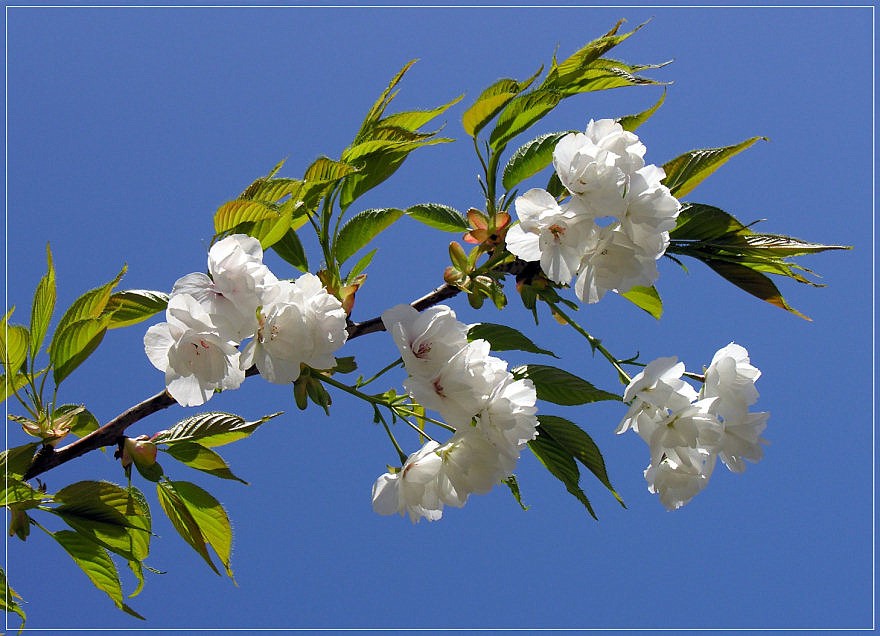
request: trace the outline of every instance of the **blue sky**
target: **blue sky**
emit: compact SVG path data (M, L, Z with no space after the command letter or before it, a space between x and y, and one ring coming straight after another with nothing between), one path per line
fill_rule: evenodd
M122 287L168 290L178 276L203 269L215 209L286 156L285 176L298 176L317 155L339 156L387 80L409 59L421 58L403 82L396 108L430 107L467 94L446 118L445 134L459 141L414 153L397 175L354 206L360 209L440 201L462 210L480 202L475 157L460 124L461 113L480 90L501 76L526 78L557 49L566 56L625 17L629 26L652 20L613 54L633 63L675 62L651 75L672 83L663 109L639 130L650 162L660 164L692 148L732 144L757 134L770 138L733 160L686 198L719 206L748 222L764 218L764 230L855 248L802 260L822 275L825 289L780 283L785 297L813 323L758 302L693 262L687 274L666 261L658 285L667 310L659 323L614 296L578 312L582 323L620 357L677 355L696 371L732 339L745 346L761 371L759 409L771 411L765 460L740 475L717 469L708 488L684 509L669 514L645 488L647 451L637 436L612 433L624 410L618 403L543 410L578 421L598 442L626 510L585 477L584 484L600 518L596 523L528 453L517 470L527 513L501 487L430 524L377 516L370 509L370 486L396 456L365 405L335 394L332 415L295 409L290 390L254 379L206 406L253 419L281 409L287 412L245 441L220 450L249 487L166 465L173 478L193 480L219 497L234 521L236 586L212 573L175 533L156 507L151 566L162 570L130 604L149 619L146 625L117 611L58 548L36 531L25 543L9 540L6 569L13 587L26 598L30 628L251 627L866 628L873 622L872 143L872 8L617 8L605 9L219 8L7 8L7 296L23 314L44 267L43 248L50 241L58 270L59 308L129 265ZM374 317L390 304L412 300L440 284L449 238L404 219L383 234L354 318ZM99 350L63 387L62 400L85 403L103 422L162 388L162 378L142 353L145 324L110 333ZM588 354L583 342L545 318L538 329L515 301L506 312L472 312L462 298L451 302L464 321L509 322L549 349L569 352L558 365L616 391L613 370ZM642 111L659 97L659 88L646 86L567 99L533 134L582 127L590 120ZM46 475L50 491L78 479L125 479L108 454L94 453ZM343 349L369 371L397 357L389 337L376 333ZM175 407L136 424L130 434L155 433L190 413ZM9 445L24 443L24 435L10 428ZM510 353L511 365L536 360Z

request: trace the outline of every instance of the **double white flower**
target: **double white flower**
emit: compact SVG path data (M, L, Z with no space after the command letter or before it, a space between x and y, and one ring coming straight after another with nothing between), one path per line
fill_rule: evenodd
M383 312L383 322L397 344L409 376L403 384L411 396L423 406L438 412L456 432L444 445L431 441L409 457L400 470L379 476L373 487L373 509L380 514L408 514L414 523L423 517L434 521L441 517L444 505L462 507L471 493L484 494L512 473L521 451L536 434L536 392L531 380L514 378L504 361L489 354L489 344L484 340L467 341L468 327L456 319L454 311L446 306L435 306L420 313L408 305L399 305Z
M661 182L665 175L662 168L644 163L645 147L634 133L626 131L612 119L590 121L585 133L572 133L562 138L554 149L553 162L556 173L571 198L560 204L548 191L533 188L516 199L514 204L520 223L509 229L506 239L508 251L525 261L540 261L543 272L549 279L561 284L569 284L576 275L575 293L583 302L595 303L608 291L625 292L635 287L651 285L659 276L655 262L664 254L669 242L669 231L675 227L681 205Z
M652 362L629 383L623 398L632 405L616 431L621 434L631 427L649 445L651 462L645 472L650 492L658 494L663 505L671 511L687 503L707 485L718 458L733 472L745 471L745 459L757 463L763 456L762 444L767 441L760 437L766 425L770 413L747 411L759 398L755 383L761 372L751 365L747 351L741 346L731 343L716 353L705 373L705 382L699 393L683 379L684 365L674 357L660 358Z
M268 381L276 383L292 382L298 378L302 364L321 369L334 367L333 353L346 341L346 315L339 300L328 293L315 275L305 274L295 281L279 281L263 263L263 252L258 239L244 235L231 235L214 244L208 253L208 274L192 273L181 278L174 284L166 313L166 322L149 327L144 339L147 356L155 367L165 372L167 392L183 406L197 406L205 403L215 391L238 388L245 376L245 370L254 364ZM250 342L239 353L238 344L250 338Z

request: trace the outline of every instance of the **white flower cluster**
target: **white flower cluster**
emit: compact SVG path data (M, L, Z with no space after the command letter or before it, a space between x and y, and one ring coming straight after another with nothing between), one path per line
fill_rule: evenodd
M561 204L545 189L531 189L515 200L515 207L520 222L508 231L506 239L508 251L526 261L539 261L545 276L557 283L568 285L576 275L575 293L582 302L595 303L609 290L623 293L634 287L651 285L659 276L656 261L664 254L669 242L669 231L675 227L681 205L660 181L666 176L662 168L644 163L645 147L636 136L611 119L590 121L585 133L572 133L562 138L553 151L553 162L557 175L571 197Z
M687 503L706 486L718 458L732 471L740 473L745 470L745 459L756 463L764 456L761 444L766 442L761 436L770 414L766 412L748 412L759 396L754 384L760 376L760 371L751 365L747 350L733 342L716 352L705 374L705 381L700 393L682 379L685 366L674 357L659 358L646 366L644 370L632 379L624 394L624 401L632 404L616 432L621 433L632 427L650 447L651 462L644 474L651 492L659 495L661 503L669 510L677 509Z
M511 474L523 448L536 436L536 390L529 379L516 380L507 370L506 362L489 354L489 344L484 340L467 341L468 326L458 321L452 309L439 304L420 313L408 305L398 305L383 313L382 320L400 350L408 375L403 385L418 403L439 413L456 432L445 445L430 441L409 457L399 471L381 475L372 488L373 509L380 514L408 513L414 523L422 517L432 521L441 518L444 505L462 507L471 493L483 494Z
M346 315L339 300L328 293L316 276L306 273L294 281L278 280L263 262L263 252L258 239L244 235L231 235L214 244L208 254L208 274L191 273L175 281L166 312L166 322L151 326L144 338L146 354L154 366L165 373L167 392L182 406L197 406L205 403L216 390L237 389L244 379L246 369L255 364L263 377L274 383L288 383L298 379L302 363L323 370L335 365L333 354L347 340ZM238 346L248 338L248 342L240 352Z

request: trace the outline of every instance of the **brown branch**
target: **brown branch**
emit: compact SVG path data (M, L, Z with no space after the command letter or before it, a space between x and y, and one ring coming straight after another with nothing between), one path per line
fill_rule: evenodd
M53 468L101 447L117 445L128 427L149 415L164 409L176 403L167 392L163 391L130 408L100 428L68 445L56 450L46 444L35 456L32 465L22 478L30 479L44 473ZM445 284L413 302L412 306L419 310L435 305L458 294L461 289ZM361 322L350 322L347 327L349 340L371 333L385 330L380 316ZM247 376L258 375L259 371L254 366L246 371Z

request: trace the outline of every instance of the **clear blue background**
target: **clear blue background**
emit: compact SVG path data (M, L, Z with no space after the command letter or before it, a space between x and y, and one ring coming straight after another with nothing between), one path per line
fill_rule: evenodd
M24 322L49 240L56 258L60 308L129 264L122 287L166 290L183 274L204 269L214 210L286 156L285 176L298 176L320 153L338 157L387 80L409 59L422 58L404 81L394 109L432 107L464 92L468 97L448 113L445 133L460 141L416 152L393 178L352 209L441 201L462 210L481 203L474 154L459 117L482 88L501 76L526 78L558 48L563 58L625 17L629 27L654 19L611 55L637 64L676 60L652 76L673 83L662 111L639 130L650 162L660 164L692 148L731 144L757 134L770 137L727 165L687 198L723 207L746 222L767 218L762 229L856 248L802 260L823 275L824 290L780 282L785 297L813 323L758 302L693 261L687 273L664 261L659 286L667 312L658 323L616 296L579 311L580 321L620 357L677 355L697 372L728 341L744 344L761 371L759 409L771 411L765 460L737 476L719 466L707 490L679 512L667 513L645 487L646 446L634 435L614 436L621 405L543 409L581 422L603 449L612 480L629 506L625 511L590 477L583 481L601 519L597 522L527 453L517 470L527 513L501 487L430 524L377 516L370 509L370 485L396 456L365 405L335 393L332 415L295 409L289 388L254 380L206 405L252 418L281 409L287 412L245 441L219 450L250 487L163 462L171 478L195 481L219 497L234 520L236 586L211 572L154 507L156 539L148 563L168 574L153 576L131 605L148 618L146 625L115 610L53 542L36 529L26 543L9 540L6 567L11 584L24 596L31 628L232 627L870 627L873 620L872 541L872 9L806 9L547 9L275 8L271 9L7 8L7 294ZM405 218L385 233L353 318L373 317L390 304L412 300L440 284L449 238ZM103 422L162 388L162 375L147 362L141 343L146 324L108 334L100 350L62 386L62 401L85 403ZM564 356L561 366L615 391L615 374L574 335L545 318L538 329L514 298L509 311L475 313L458 297L451 302L465 321L508 321ZM617 90L567 99L534 133L584 127L588 120L639 112L659 98L659 87ZM45 475L50 491L81 478L124 480L110 454L94 453ZM357 356L363 371L377 370L397 355L388 336L377 334L354 341L342 352ZM176 406L132 426L129 434L154 433L190 413ZM419 446L415 436L399 431L410 452ZM12 427L9 445L27 441ZM511 364L536 360L511 352ZM134 582L122 563L125 590ZM277 274L290 271L270 257Z

